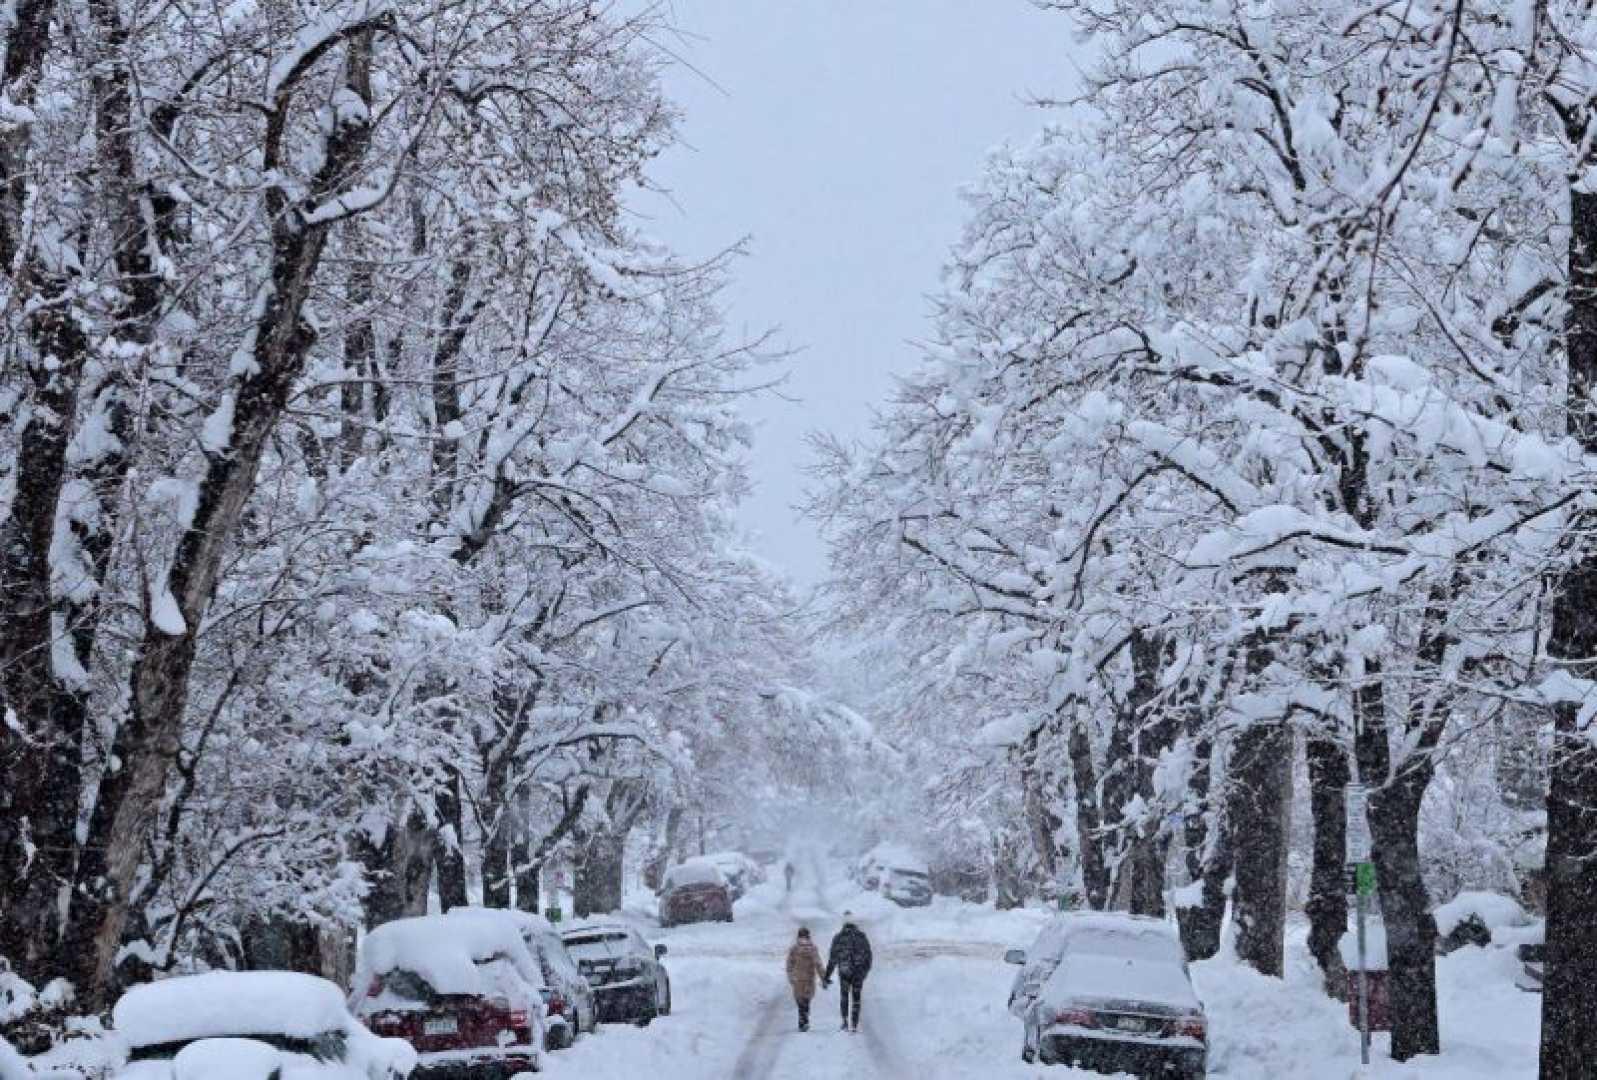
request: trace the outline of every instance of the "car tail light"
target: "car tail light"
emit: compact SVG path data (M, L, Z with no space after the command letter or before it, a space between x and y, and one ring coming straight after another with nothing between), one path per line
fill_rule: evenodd
M380 1013L370 1018L369 1025L373 1033L388 1036L403 1034L405 1026L401 1017L393 1013Z
M1055 1010L1050 1021L1050 1025L1067 1025L1083 1027L1095 1027L1099 1025L1096 1015L1088 1009L1076 1007L1067 1007Z
M1179 1018L1175 1023L1172 1030L1173 1035L1193 1038L1202 1041L1206 1041L1207 1029L1205 1017L1199 1015L1192 1015Z
M547 1000L547 1010L549 1014L557 1016L564 1016L568 1005L564 998L558 993L551 993Z
M529 1026L529 1014L527 1010L515 1008L509 999L501 996L489 999L488 1004L500 1020L513 1028L523 1029Z

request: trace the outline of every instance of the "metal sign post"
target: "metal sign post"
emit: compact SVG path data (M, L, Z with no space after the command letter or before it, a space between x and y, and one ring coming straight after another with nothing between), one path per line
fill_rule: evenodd
M1361 1064L1370 1064L1370 1029L1366 923L1369 897L1373 894L1375 886L1374 866L1368 862L1360 862L1357 871L1357 926L1359 973L1359 1023L1361 1035Z
M1358 977L1357 983L1359 1028L1361 1035L1361 1062L1367 1066L1370 1061L1369 990L1367 943L1367 928L1368 901L1375 889L1375 875L1371 857L1371 839L1366 810L1367 790L1362 784L1351 783L1345 788L1346 848L1346 862L1354 868L1353 881L1356 897Z

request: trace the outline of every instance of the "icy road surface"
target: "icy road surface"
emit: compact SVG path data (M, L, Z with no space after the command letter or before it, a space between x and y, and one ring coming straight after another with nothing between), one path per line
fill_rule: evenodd
M994 1080L1065 1080L1097 1074L1027 1065L1019 1061L1020 1023L1004 1009L1014 968L1001 963L1005 948L1028 945L1048 913L1034 910L1002 913L941 898L929 909L903 910L838 878L818 885L815 870L802 873L790 900L776 881L759 887L737 903L735 924L702 924L661 931L640 909L631 913L647 939L668 944L674 1013L645 1029L611 1023L567 1051L550 1055L543 1075L554 1080ZM1440 961L1444 1056L1400 1067L1386 1059L1384 1042L1378 1038L1372 1067L1360 1069L1356 1033L1344 1023L1344 1007L1321 995L1298 929L1287 981L1265 979L1223 960L1195 965L1195 982L1210 1014L1212 1077L1240 1080L1506 1080L1535 1077L1539 999L1513 988L1513 948L1469 949ZM840 1032L836 981L814 1000L811 1031L800 1034L783 964L797 926L809 925L824 953L846 907L873 939L876 963L865 987L860 1034Z

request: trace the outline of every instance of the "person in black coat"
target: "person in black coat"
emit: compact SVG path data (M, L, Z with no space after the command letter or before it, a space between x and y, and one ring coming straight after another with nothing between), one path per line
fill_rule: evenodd
M827 967L822 980L822 986L829 986L834 970L841 980L840 997L843 1030L858 1031L863 984L872 967L872 950L868 939L855 923L850 912L844 912L844 925L831 942Z

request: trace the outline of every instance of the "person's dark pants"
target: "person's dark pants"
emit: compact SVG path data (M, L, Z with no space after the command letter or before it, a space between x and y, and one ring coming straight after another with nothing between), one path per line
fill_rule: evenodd
M810 1015L811 999L805 998L796 998L799 1021L799 1027L801 1031L808 1030L810 1022Z
M864 977L853 978L840 974L840 1007L843 1023L848 1026L858 1027Z

